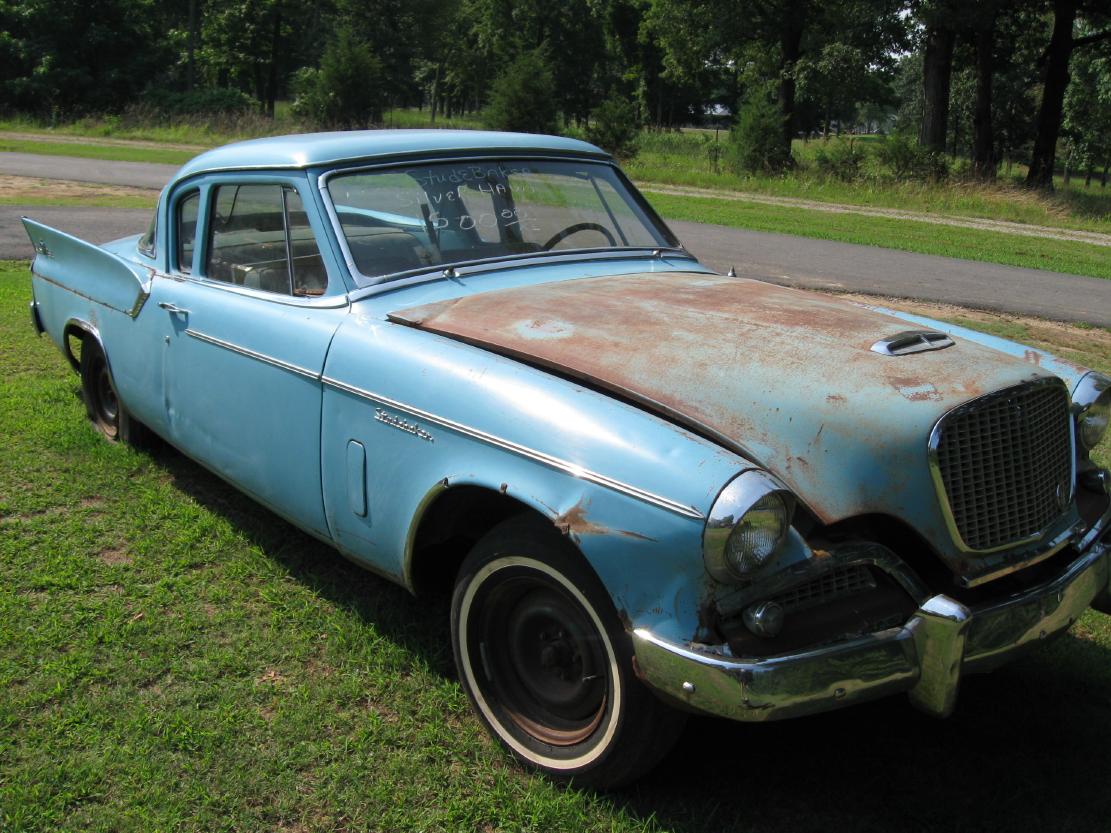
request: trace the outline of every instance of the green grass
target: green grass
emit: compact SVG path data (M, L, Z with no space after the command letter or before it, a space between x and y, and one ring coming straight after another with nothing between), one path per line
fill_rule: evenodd
M0 134L0 152L16 152L60 156L67 156L101 160L128 161L180 165L197 155L195 152L164 148L155 148L143 146L102 145L80 143L40 141L14 138Z
M901 697L816 718L759 726L697 718L660 769L628 792L610 797L561 788L517 770L483 733L454 678L448 645L446 599L419 599L350 565L184 458L168 450L148 455L101 441L85 421L77 380L51 343L33 336L26 316L29 293L26 263L0 264L0 677L0 829L7 833L38 831L538 831L849 831L1088 831L1105 829L1111 809L1107 764L1111 738L1111 620L1089 612L1068 637L988 677L965 680L955 717L942 723L917 715ZM1083 349L1079 355L1108 369L1109 357Z
M154 209L159 195L153 191L150 196L130 195L96 194L60 197L20 195L13 197L0 193L0 205L41 206L122 208L133 209Z
M774 232L923 253L1111 279L1111 249L1088 243L1022 236L914 221L829 212L817 210L649 192L648 200L665 219L715 224L759 231Z
M733 174L711 165L710 151L726 139L724 131L716 144L712 133L644 132L638 156L623 166L632 178L639 181L773 195L828 202L973 217L1111 233L1111 188L1086 187L1075 178L1068 188L1058 179L1056 193L1049 195L1033 192L1018 185L1021 169L1017 167L1011 178L1003 177L999 184L988 186L955 180L941 183L921 182L896 182L872 169L872 175L851 183L819 175L814 168L814 159L824 141L794 142L794 153L801 166L794 174L781 176ZM863 136L852 139L860 147L874 146L881 137ZM845 140L831 139L832 144Z

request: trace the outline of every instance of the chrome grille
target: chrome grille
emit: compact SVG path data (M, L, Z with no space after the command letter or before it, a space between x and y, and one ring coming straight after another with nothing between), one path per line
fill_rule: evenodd
M1054 382L1028 384L983 397L948 414L939 424L935 434L937 471L953 524L964 546L972 550L992 550L1033 538L1064 511L1071 489L1072 457L1068 394L1063 385Z
M876 587L876 583L867 567L859 565L855 566L836 568L818 578L797 586L781 594L775 596L773 600L780 604L786 612L795 612L830 602L837 599L853 595Z

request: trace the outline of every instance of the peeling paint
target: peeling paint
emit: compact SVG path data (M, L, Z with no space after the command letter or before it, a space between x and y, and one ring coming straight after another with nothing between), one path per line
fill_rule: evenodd
M608 528L594 523L588 520L585 513L590 501L582 497L575 505L556 516L553 520L554 525L565 535L571 536L592 535L603 535L611 533Z

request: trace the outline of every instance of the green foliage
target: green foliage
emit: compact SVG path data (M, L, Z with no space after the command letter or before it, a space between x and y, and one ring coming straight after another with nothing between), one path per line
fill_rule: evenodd
M938 181L946 178L948 174L948 165L943 154L933 152L920 146L914 137L905 132L897 131L885 137L876 149L876 157L881 164L886 167L891 176L898 180L923 180Z
M254 103L248 95L237 89L221 88L203 88L185 92L161 88L152 88L142 95L142 106L150 114L164 116L234 116L243 115L253 109Z
M382 66L366 44L358 39L351 31L344 29L324 51L319 69L301 69L295 80L296 97L293 107L295 116L322 127L348 129L362 128L381 121L384 98L382 92Z
M532 133L554 133L557 129L557 113L555 101L555 85L552 73L541 49L521 53L495 80L490 91L490 100L482 118L490 129Z
M145 0L99 0L95 3L66 0L0 0L0 111L9 109L54 118L97 112L118 112L170 63L171 45L160 29L158 15Z
M815 154L815 163L821 174L847 182L855 181L860 177L863 166L868 157L867 153L851 138L846 141L832 141L825 147L820 147Z
M724 153L725 163L732 172L771 173L785 170L793 165L793 159L788 148L784 146L783 131L784 117L765 89L757 89L749 97L740 110L736 124L730 132L728 144Z
M637 151L640 129L635 108L630 100L617 96L611 96L591 112L591 122L586 131L587 140L609 152L619 159L631 158Z

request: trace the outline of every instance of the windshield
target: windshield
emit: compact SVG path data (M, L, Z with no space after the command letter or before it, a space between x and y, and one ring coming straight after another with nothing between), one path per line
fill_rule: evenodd
M673 247L677 244L610 165L579 161L508 160L443 163L333 175L328 181L328 190L354 265L362 276L376 281L402 273L472 261L549 251Z

